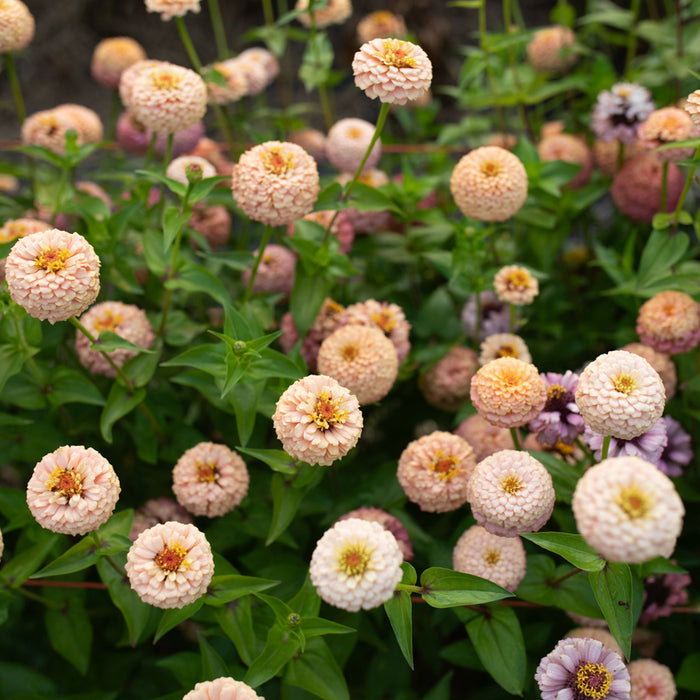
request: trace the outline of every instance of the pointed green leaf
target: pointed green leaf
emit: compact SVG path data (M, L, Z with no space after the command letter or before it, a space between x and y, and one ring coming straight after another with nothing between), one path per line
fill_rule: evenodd
M247 595L268 589L279 584L279 581L234 574L213 577L205 601L207 605L214 606L222 605Z
M228 667L224 660L216 650L200 632L198 636L202 666L202 680L207 680L211 681L221 677L226 677L231 675Z
M249 384L238 382L231 390L229 399L232 405L236 419L236 424L239 438L242 444L246 444L252 434L256 420L258 400L263 387L262 383Z
M174 206L169 206L164 209L162 225L164 238L164 249L167 251L173 243L178 234L181 230L184 224L188 221L190 217L189 213L185 214L181 213L178 207Z
M237 446L236 451L254 458L266 464L275 471L287 474L295 474L297 470L294 459L282 450L270 449L256 449Z
M12 559L4 565L0 572L4 578L13 588L19 586L37 570L50 551L59 540L61 536L55 533L43 530L40 534L38 542L26 549L14 555Z
M41 578L68 574L83 570L95 564L98 560L98 556L95 543L90 538L86 537L63 553L58 558L35 573L28 578Z
M354 628L329 620L318 617L302 617L301 628L306 639L329 634L346 634L356 632Z
M43 594L50 599L62 603L62 609L48 607L45 614L45 622L49 640L53 649L75 667L81 675L86 675L89 666L93 635L91 622L83 603L84 591L72 589L47 589Z
M60 366L51 372L47 394L47 400L53 408L69 403L82 403L92 405L104 406L106 402L100 391L91 380L82 373L66 367Z
M224 377L225 371L225 346L218 344L213 344L209 343L189 348L182 353L171 359L161 363L161 367L172 367L183 366L198 369L215 377Z
M420 583L423 588L422 597L431 607L443 608L467 605L478 605L509 597L513 597L513 593L485 579L476 576L438 567L433 567L424 571L421 576Z
M222 606L214 608L216 619L223 632L233 643L240 658L246 666L250 666L256 654L257 641L253 627L249 597L235 601L231 606Z
M252 662L244 679L245 683L255 688L277 675L299 650L300 646L298 639L275 624L268 632L265 647L258 657Z
M178 275L165 283L165 287L169 289L180 289L189 292L195 292L207 294L220 304L224 304L230 300L230 294L219 278L204 267L193 263L185 263L179 270Z
M331 287L330 282L321 275L317 274L310 275L303 271L303 265L297 264L294 284L290 301L290 309L295 325L300 337L304 337L313 323L325 299L329 295Z
M326 700L349 700L350 696L343 673L324 641L320 637L309 641L303 653L291 659L284 677L289 684L302 688L315 695Z
M534 533L521 533L522 537L547 550L558 554L576 567L589 572L599 571L604 568L606 562L594 549L587 545L580 535L572 533L550 532L536 532Z
M201 608L204 603L204 595L194 602L179 609L169 609L164 612L158 625L155 633L153 642L156 643L169 631L181 623L193 616Z
M105 406L101 414L100 421L100 427L101 433L106 442L112 443L112 429L114 424L121 418L129 413L144 400L146 393L145 389L140 388L132 392L128 390L122 385L116 382L112 386Z
M118 349L123 349L135 351L139 353L151 353L154 351L134 344L110 330L102 330L95 342L89 346L93 349L105 352L111 352Z
M315 468L316 472L311 485L301 488L294 488L291 483L280 473L276 473L272 476L271 485L271 490L273 501L273 511L272 520L266 542L266 547L276 540L285 530L292 521L305 494L317 483L321 480L323 473L320 468Z
M410 668L413 669L412 609L411 594L404 590L397 590L392 597L384 603L384 608L400 649ZM402 565L403 574L401 583L412 585L417 581L417 573L410 563L404 561Z

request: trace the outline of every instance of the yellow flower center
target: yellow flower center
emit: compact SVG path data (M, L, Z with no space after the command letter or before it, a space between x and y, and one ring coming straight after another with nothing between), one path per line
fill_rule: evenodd
M357 577L362 576L369 566L371 552L368 548L366 543L357 542L352 544L347 544L341 551L338 558L338 569L348 576L353 576Z
M526 288L530 285L531 278L530 274L524 269L517 269L509 273L506 279L507 285L509 289L521 289Z
M283 175L289 170L295 168L295 156L291 153L285 153L279 147L274 147L269 150L262 153L261 157L264 166L268 172L277 175Z
M633 393L637 387L637 382L633 375L622 373L613 378L613 385L616 391L629 395Z
M117 327L122 323L123 319L121 314L117 313L116 314L111 311L107 310L100 318L95 321L94 329L97 334L104 330L106 330L114 332Z
M595 664L588 662L580 666L577 670L574 682L577 692L586 698L590 698L593 700L601 700L607 697L612 683L613 677L611 672L602 664Z
M518 492L522 487L522 481L518 475L511 474L502 479L501 486L504 492L510 494L514 494Z
M202 482L214 483L217 479L217 463L213 460L208 460L205 464L199 460L196 460L195 465L197 472L197 481Z
M356 343L348 343L341 349L341 354L345 360L350 361L354 361L359 353L359 349Z
M384 51L382 57L384 64L398 68L405 68L414 67L416 63L415 59L409 55L411 46L408 42L396 39L386 39L383 43L383 47Z
M486 564L490 566L496 565L501 559L501 553L496 550L487 550L484 554L483 558Z
M358 139L360 138L362 134L362 130L356 127L352 127L348 129L347 130L346 134L348 138L353 139Z
M379 326L385 334L388 334L396 327L397 321L394 313L387 309L383 309L380 311L371 312L370 317L373 322Z
M548 400L557 400L565 395L566 391L562 385L558 384L552 384L547 388Z
M497 353L497 357L517 357L518 354L515 345L511 343L505 343L499 347Z
M628 486L622 488L619 493L616 502L631 519L643 518L650 510L654 502L652 496L648 493L641 490L637 484L633 483Z
M156 89L167 91L177 90L179 88L181 81L181 77L169 71L154 71L150 74L152 86Z
M501 165L493 161L487 161L482 163L480 169L483 175L487 177L493 177L499 175L502 171Z
M34 266L45 270L48 272L56 273L64 269L66 260L70 257L70 252L68 249L50 248L44 248L34 260Z
M186 561L187 551L178 541L172 544L164 546L156 556L155 559L156 564L166 573L172 573L178 571L181 567L190 568L190 562Z
M340 399L334 400L331 392L325 391L321 391L318 396L313 411L309 416L321 431L329 430L333 425L344 423L348 416L348 411L342 408Z
M47 489L52 492L58 492L69 500L73 495L82 495L82 477L79 473L60 466L55 467L45 485Z
M25 236L27 232L27 226L19 222L7 222L4 227L0 228L0 243L7 242Z
M438 479L442 481L449 481L455 476L460 473L459 461L457 457L451 454L445 455L442 450L438 450L435 455L435 460L428 465L430 470L434 472Z

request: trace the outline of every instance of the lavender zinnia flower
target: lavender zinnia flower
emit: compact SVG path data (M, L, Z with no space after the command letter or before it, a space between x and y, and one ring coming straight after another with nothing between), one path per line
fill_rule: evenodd
M478 324L480 342L484 341L490 335L509 332L517 332L521 324L516 321L511 330L510 325L510 308L508 304L499 300L491 290L486 290L478 294L480 321L477 325L477 294L472 294L465 305L462 312L462 325L468 337L474 338Z
M650 429L640 435L629 440L611 437L607 457L635 456L659 466L665 448L667 444L667 425L664 418L660 418ZM583 439L593 452L596 460L600 460L602 456L602 447L604 436L586 427Z
M691 448L691 436L684 430L679 422L669 416L665 416L661 419L666 423L667 442L657 463L658 468L669 477L676 477L681 475L684 467L688 465L693 456L693 452Z
M607 142L617 139L629 145L635 141L638 127L654 110L655 106L647 89L636 83L616 83L609 91L600 91L593 111L591 127L597 138Z
M578 375L568 370L565 374L551 373L543 373L539 375L546 381L547 400L544 408L537 418L530 422L529 429L532 433L537 433L536 438L540 444L548 446L556 445L559 441L567 445L572 445L578 436L584 432L585 425L575 401L575 393L578 382Z
M638 622L644 626L661 617L669 616L672 611L672 606L685 604L688 600L688 593L686 588L691 582L691 577L687 574L674 573L649 577L644 580L644 597L642 611Z

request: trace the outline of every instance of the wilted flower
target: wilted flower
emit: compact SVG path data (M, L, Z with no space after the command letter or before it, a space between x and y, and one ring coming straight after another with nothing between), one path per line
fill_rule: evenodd
M588 544L608 560L626 563L642 563L659 556L669 557L672 553L681 530L684 508L671 480L654 465L637 457L619 457L607 459L587 470L577 483L572 502L572 506L578 530Z
M628 665L631 687L631 700L674 700L677 694L677 690L673 674L668 667L652 659L640 659L632 662Z
M30 43L34 36L35 28L34 18L26 5L20 0L3 0L0 4L0 53L8 53L24 49Z
M357 25L356 31L358 42L362 44L377 38L388 38L392 37L403 38L407 33L407 28L403 17L386 10L378 10L370 13L361 18Z
M663 472L670 477L682 476L683 470L690 462L694 455L691 445L691 437L683 428L679 422L670 416L665 416L661 419L666 423L667 443L656 466Z
M536 72L563 72L576 63L578 57L571 49L575 42L575 34L570 28L559 25L555 25L541 29L534 33L526 48L528 60Z
M575 190L587 184L590 178L593 167L593 156L584 139L567 133L559 133L542 139L537 146L537 151L542 162L561 161L581 166L579 170L567 184L568 189Z
M477 413L465 419L453 432L467 441L472 447L478 462L496 452L507 449L515 449L511 433L508 429L495 426L487 421Z
M265 700L261 696L257 695L253 688L242 682L229 677L220 677L212 681L208 681L197 683L194 688L185 695L182 700Z
M313 553L310 565L310 578L320 597L326 602L334 606L351 612L378 607L391 598L402 577L401 565L403 556L396 540L392 534L378 523L352 518L336 522L319 540Z
M259 264L253 286L253 293L280 293L286 295L290 294L294 284L295 274L296 256L294 252L284 246L276 244L267 244ZM248 285L252 272L252 267L242 271L241 277L244 284ZM258 251L253 251L257 258Z
M83 535L98 528L106 522L112 514L121 490L119 480L111 464L96 450L82 446L63 446L43 457L36 465L27 486L27 503L33 516L42 527L57 533L73 535Z
M325 151L328 159L333 166L341 171L354 173L359 166L373 137L375 129L374 125L362 119L352 118L338 120L330 129L325 142ZM377 139L363 168L370 169L375 167L379 160L382 150L381 140Z
M373 507L361 507L345 514L338 518L339 521L355 518L372 522L376 522L390 532L395 538L402 553L404 561L410 561L413 557L413 550L410 538L408 532L399 519L393 516L389 513L381 509Z
M675 395L677 386L677 372L675 364L668 354L656 350L647 344L637 343L630 343L618 349L634 353L645 359L661 377L665 389L667 402Z
M630 456L635 456L657 465L667 444L666 420L662 417L658 420L644 433L629 440L611 437L609 443L607 457ZM602 447L604 440L604 436L591 430L590 428L586 428L583 438L593 453L596 460L600 460L602 456Z
M652 576L644 579L644 598L639 623L646 626L657 619L671 615L673 606L683 605L688 602L688 592L686 588L692 583L690 575L683 573L671 573L669 574Z
M553 373L541 374L546 384L547 400L541 412L529 425L530 433L537 433L537 440L540 444L548 446L556 445L560 441L567 445L573 444L577 437L584 432L585 425L575 401L575 394L578 383L578 375L568 370L564 375Z
M200 13L200 0L145 0L145 5L148 12L155 12L160 13L163 21L169 20L175 17L183 17L187 12Z
M484 365L493 360L503 357L514 357L527 363L531 363L532 359L528 347L520 336L510 333L500 333L489 335L480 345L479 365Z
M639 145L648 150L656 149L660 146L677 141L689 139L699 136L698 130L687 112L676 107L668 107L653 111L649 116L639 127L637 134ZM690 148L678 148L655 151L656 157L662 161L677 161L692 157L694 150L691 146Z
M591 127L597 138L607 142L617 139L629 145L635 141L639 124L645 120L655 108L650 92L645 88L636 83L616 83L610 91L604 90L599 93L593 112Z
M687 294L679 291L667 290L658 293L641 306L638 314L636 329L642 343L650 346L659 352L671 354L679 354L687 352L700 343L700 304Z
M94 50L91 61L91 73L94 79L102 85L111 89L118 89L121 73L138 61L146 60L146 53L142 46L135 40L129 37L122 36L104 39L98 43Z
M199 171L200 175L197 179L203 179L213 177L217 175L215 167L205 159L197 156L185 155L176 158L169 163L166 170L166 176L183 184L188 185L192 176L192 170L193 168Z
M328 0L327 4L323 7L319 8L313 7L312 11L314 18L314 22L317 28L324 28L332 24L341 24L351 16L352 12L352 7L351 0ZM306 27L311 27L311 22L308 11L298 16L298 20ZM297 0L294 10L307 10L310 4L309 0Z
M493 286L496 295L501 301L517 305L526 305L531 304L539 292L539 287L537 279L533 277L527 269L523 267L515 265L510 265L502 268L495 274Z
M449 352L419 377L419 387L427 402L439 409L446 411L457 411L469 398L471 380L478 367L478 360L475 350L462 346L457 346L450 348Z

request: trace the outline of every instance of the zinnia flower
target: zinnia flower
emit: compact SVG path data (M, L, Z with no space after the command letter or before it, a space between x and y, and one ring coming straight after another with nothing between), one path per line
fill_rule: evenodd
M386 10L378 10L370 13L361 18L357 25L356 31L358 43L363 44L377 38L387 38L394 37L403 38L407 33L407 28L403 17Z
M326 602L334 606L351 612L378 607L391 598L402 577L401 565L403 556L394 536L378 523L353 518L336 522L319 540L312 555L310 566L310 578L320 597Z
M208 681L197 683L194 688L185 695L182 700L265 700L262 696L257 695L253 688L242 682L229 677L220 677L212 681Z
M43 147L59 155L65 154L65 148L66 134L69 129L75 129L75 125L70 121L67 115L58 113L54 108L33 113L26 118L21 129L21 137L23 145L38 146Z
M457 346L450 348L449 352L419 377L418 385L427 402L441 410L453 412L457 410L468 401L472 378L478 367L478 360L475 350L462 346Z
M587 470L577 483L572 502L572 506L578 530L589 545L607 559L625 563L642 563L658 556L671 557L682 526L684 507L671 480L654 465L637 457L609 458Z
M139 534L149 528L169 521L175 521L187 524L192 524L193 520L191 516L184 507L171 498L163 497L159 497L147 501L134 512L134 520L129 534L129 538L132 542L135 541Z
M82 446L63 446L43 457L36 465L27 486L27 503L33 516L42 527L58 533L73 535L83 535L98 528L106 522L112 514L121 490L119 480L111 464L96 450Z
M691 445L691 437L683 428L679 422L670 416L663 416L666 425L667 443L663 450L661 456L656 464L662 472L671 477L681 476L685 467L689 464L694 455Z
M540 376L535 366L512 357L504 357L492 361L480 368L472 379L470 393L472 402L477 411L487 420L497 426L507 428L517 427L525 425L538 415L544 407L547 399L546 383Z
M425 51L419 46L403 40L393 38L387 39L376 38L362 45L353 58L352 66L356 85L371 98L379 98L381 102L403 105L410 101L421 98L430 87L432 80L432 65Z
M146 60L146 52L137 41L130 37L120 36L105 39L99 42L93 52L91 63L91 73L94 79L102 85L111 89L118 89L121 73L138 61Z
M233 196L240 209L252 219L272 226L285 225L295 221L311 211L320 191L319 178L315 160L299 146L290 142L269 141L252 148L242 154L233 170L232 183Z
M356 518L378 523L387 530L395 537L403 556L403 561L410 561L413 557L413 550L411 541L408 532L399 519L381 509L373 507L361 507L345 514L338 518L338 521L346 520L352 518Z
M69 129L73 129L77 135L77 141L78 145L92 143L96 143L102 140L104 133L104 128L101 120L99 116L95 111L80 104L67 103L56 106L53 110L55 114L66 118Z
M527 363L531 363L532 359L528 347L520 336L509 333L500 333L488 336L480 345L479 365L482 366L493 360L503 357L513 357Z
M467 441L472 447L478 462L496 452L507 449L515 449L511 433L508 429L494 426L477 413L465 419L453 432Z
M572 445L578 436L584 432L585 425L575 401L575 393L578 383L578 375L568 370L564 375L553 373L548 373L540 375L546 382L547 400L541 412L529 425L530 433L537 433L537 441L541 444L547 446L554 446L560 441L567 445Z
M630 456L635 456L657 465L667 444L666 420L662 417L645 432L640 435L628 440L611 437L607 453L607 457ZM582 438L592 451L596 460L600 460L602 456L602 447L605 436L594 432L587 427Z
M540 72L563 72L576 63L578 56L571 49L575 42L575 34L570 28L559 25L554 25L535 32L526 48L528 60L535 71Z
M249 89L249 83L245 72L241 70L236 58L232 58L221 62L217 62L205 68L203 72L205 75L213 69L224 78L226 85L224 86L216 82L211 81L207 81L207 86L209 94L208 102L218 104L227 104L235 102L247 94Z
M587 638L565 638L557 643L554 649L539 662L535 675L543 700L579 700L585 698L600 700L630 700L630 675L620 655L606 647L598 640Z
M187 12L200 13L200 0L145 0L145 5L148 12L155 12L160 13L162 21L170 20L174 17L183 17Z
M392 213L389 209L377 210L361 210L354 207L349 207L343 210L356 233L375 233L389 228L392 221ZM373 188L381 187L389 182L389 177L384 171L374 168L369 169L365 168L359 177L358 182ZM346 172L341 174L335 179L343 186L347 185L354 177L353 173Z
M119 84L119 92L121 101L128 112L131 108L131 98L135 81L142 75L155 68L167 66L173 66L174 64L168 62L151 59L143 59L132 64L121 73Z
M230 237L232 221L231 216L227 208L223 205L216 205L208 206L200 202L194 206L189 222L190 227L205 238L210 247L214 249L224 246Z
M210 162L203 158L197 156L185 155L173 159L168 165L166 171L166 176L183 184L187 185L190 181L192 170L201 174L200 180L218 175L216 169Z
M502 537L491 533L479 525L474 525L466 530L460 537L453 550L453 570L485 578L510 591L515 591L526 574L526 557L524 548L519 537Z
M242 72L245 77L248 84L248 94L257 94L269 85L279 75L280 69L279 62L273 53L264 47L251 47L243 51L235 57L234 70ZM261 84L257 84L261 72L263 80ZM252 74L254 68L260 68L260 73L256 69L254 78Z
M295 276L296 254L284 246L276 244L268 244L265 248L256 275L253 285L253 293L277 293L289 295L293 288ZM252 266L242 271L241 275L243 283L247 286L252 272ZM253 252L257 258L258 250Z
M527 452L515 450L503 450L486 458L477 464L467 485L467 496L477 523L493 534L510 537L522 532L536 532L547 522L553 511L555 495L551 477L545 467Z
M700 129L700 90L696 90L688 96L684 108L685 110L690 116L695 125Z
M617 139L626 144L632 144L636 139L638 127L655 109L650 92L645 88L636 83L616 83L610 91L604 90L599 93L593 112L591 127L597 138L607 142Z
M667 107L652 112L649 116L639 127L637 134L639 144L648 151L672 142L694 138L698 136L698 130L687 112L676 107ZM655 151L655 155L662 161L677 161L691 158L694 151L692 148L678 148Z
M241 457L227 446L210 442L202 442L187 450L179 459L173 470L173 491L179 503L194 515L212 517L222 516L237 507L248 492L249 478L247 467Z
M333 378L321 375L310 375L292 384L281 396L272 419L277 436L286 452L294 458L312 464L327 466L344 456L357 444L363 425L363 419L357 398Z
M675 364L668 354L660 352L646 344L638 343L630 343L618 349L634 353L645 358L661 378L665 389L667 402L675 395L677 386L677 372Z
M457 435L441 431L435 431L411 442L403 451L398 462L397 478L407 497L424 511L431 512L446 512L455 510L467 502L467 484L474 469L476 462L471 445Z
M325 150L328 159L334 167L341 171L354 173L360 165L374 134L375 128L373 124L362 119L352 118L338 120L330 129L326 139ZM375 167L381 155L382 147L381 140L377 138L363 169L370 169Z
M567 638L587 638L597 640L609 649L623 657L623 653L621 648L611 633L602 627L598 626L593 626L589 627L580 627L569 631L565 636ZM598 620L595 622L600 622L604 626L606 625L605 621Z
M638 314L636 329L642 343L650 346L659 352L670 354L682 354L697 346L700 341L700 304L687 294L679 291L667 290L658 293L641 306Z
M210 545L204 534L193 525L170 521L150 528L141 533L128 551L125 569L131 587L144 602L160 608L181 608L195 601L205 593L213 575L214 563Z
M673 673L668 667L652 659L640 659L632 662L628 665L631 687L631 700L672 700L678 695Z
M33 40L35 29L35 23L34 18L26 5L20 0L1 0L0 5L0 53L8 53L24 49Z
M79 233L70 233L57 229L50 229L19 238L11 250L6 261L6 278L11 298L28 312L33 317L53 323L66 320L82 313L93 303L99 293L100 285L99 275L100 261L91 245Z
M327 4L323 7L319 8L313 7L312 11L314 18L314 22L317 28L324 28L332 24L341 24L351 16L352 12L352 7L351 0L328 0ZM298 20L306 27L311 27L311 22L308 11L298 16ZM307 10L310 4L309 0L297 0L294 10Z
M16 239L24 237L30 234L44 231L51 227L47 223L39 219L27 218L14 219L6 220L4 224L0 227L0 243L6 243Z
M644 579L644 598L639 621L640 625L646 626L658 618L671 616L673 606L685 605L688 601L688 592L686 587L691 584L691 578L689 574L673 573L648 577Z
M321 130L310 128L306 128L293 131L289 134L289 141L295 143L305 149L319 163L323 162L326 158L325 153L325 148L326 136Z
M465 332L469 337L474 338L478 326L479 334L478 340L482 342L490 335L508 332L510 327L510 307L505 303L499 300L491 290L487 290L470 296L462 311L461 319ZM517 331L521 324L516 321L512 330ZM479 314L477 319L477 308Z
M496 273L493 284L495 293L499 300L516 305L527 305L532 303L539 292L539 287L537 279L533 277L527 269L523 267L515 265L510 265L502 268Z
M593 156L584 139L567 133L559 133L542 139L537 146L538 154L542 162L561 161L581 166L579 170L566 185L571 190L576 190L588 183L593 167Z

